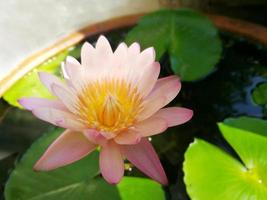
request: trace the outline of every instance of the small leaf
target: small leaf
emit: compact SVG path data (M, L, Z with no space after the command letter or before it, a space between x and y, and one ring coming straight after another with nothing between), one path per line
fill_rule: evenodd
M244 118L226 120L226 122L219 124L220 129L224 136L240 157L243 163L242 163L217 147L197 138L194 143L192 143L186 152L184 165L185 179L184 177L188 193L192 199L205 200L209 199L224 200L257 199L267 199L267 161L267 137L262 133L263 129L259 128L256 133L250 131L255 129L256 123L259 127L263 127L262 122L254 119ZM246 124L244 129L242 129L242 123ZM254 125L249 126L245 123L250 123ZM267 122L265 122L265 127Z
M13 85L3 96L4 99L10 104L17 107L22 108L20 104L16 101L19 99L23 97L37 97L52 98L52 96L45 87L40 81L38 76L38 72L40 71L44 71L52 73L56 75L60 76L60 72L59 71L61 63L65 59L67 55L70 55L77 56L77 50L79 53L80 49L80 45L79 47L69 49L62 52L55 56L56 57L51 58L42 64L38 66L28 73Z
M40 157L51 142L59 136L63 129L56 129L42 137L32 145L32 146L17 165L15 169L12 173L7 183L5 190L5 196L6 200L57 200L61 199L68 200L72 200L76 199L83 200L111 200L124 200L122 199L132 200L147 199L164 200L164 193L160 185L157 183L148 179L129 177L125 177L118 186L111 185L105 182L103 178L99 175L98 158L99 154L97 150L83 159L71 165L48 172L34 172L32 168L34 164ZM146 193L144 190L146 187Z
M267 83L263 83L263 84L258 85L254 90L252 94L253 100L256 104L261 105L266 105L267 103Z
M136 41L141 43L142 47L145 48L151 46L155 47L157 55L157 59L160 59L164 52L168 52L170 56L171 66L174 72L182 78L182 80L189 81L199 79L207 75L214 69L215 65L219 60L222 49L221 43L216 29L208 18L194 11L187 9L180 9L178 10L162 10L149 14L142 18L136 27L129 32L126 38L126 42L129 44Z

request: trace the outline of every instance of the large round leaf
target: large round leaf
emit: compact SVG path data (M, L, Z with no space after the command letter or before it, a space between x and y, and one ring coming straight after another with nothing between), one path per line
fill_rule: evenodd
M99 173L98 160L99 153L96 151L83 159L71 165L49 172L34 172L32 168L34 164L53 140L60 135L63 129L57 129L44 136L32 145L32 146L17 165L10 177L6 186L5 193L6 200L62 200L60 199L71 200L77 199L82 200L120 200L124 199L131 200L147 199L156 200L164 200L164 193L160 185L155 182L148 179L131 177L125 177L121 183L117 186L106 183Z
M223 151L219 148L202 140L196 139L195 142L190 145L185 155L184 169L185 175L185 181L188 193L193 200L205 200L209 199L224 200L236 200L251 199L260 200L267 199L267 137L265 137L263 133L258 133L264 130L260 128L255 132L250 132L254 129L245 124L242 130L242 121L262 127L262 121L260 120L245 118L241 118L234 120L236 119L227 120L219 125L221 131L223 135L237 153L239 156L242 162Z
M129 44L136 41L141 43L142 47L145 48L151 46L155 47L158 60L162 56L164 52L168 51L171 61L171 66L173 70L177 75L181 76L182 80L190 81L202 78L212 71L215 65L219 60L222 49L220 40L216 29L208 18L194 11L187 9L181 9L177 10L161 10L148 15L142 18L136 27L129 32L126 38L126 42Z

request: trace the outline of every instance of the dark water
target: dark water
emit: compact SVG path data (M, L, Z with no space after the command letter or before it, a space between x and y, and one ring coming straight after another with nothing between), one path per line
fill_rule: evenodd
M244 115L265 118L263 108L254 104L252 100L251 94L256 85L267 81L267 49L261 45L250 42L241 38L236 38L226 33L222 33L221 36L223 42L224 50L221 59L214 72L202 80L194 82L183 82L180 94L171 104L190 108L194 110L194 117L189 123L173 128L168 129L166 133L153 137L152 141L156 149L159 154L169 179L170 183L169 187L165 188L167 197L169 199L185 200L189 199L186 193L183 178L182 166L184 153L190 143L195 137L202 138L212 143L217 145L236 156L236 155L222 137L217 128L216 123L230 117L234 117ZM15 161L29 146L32 142L51 126L33 117L29 112L10 107L2 99L0 102L0 157L6 157L0 161L0 179L2 187L0 192L2 193L5 182L13 166ZM112 43L114 49L125 35L128 30L124 29L105 34ZM170 67L167 54L161 59L162 69L162 76L170 75L172 73ZM127 172L127 174L134 175L142 175L134 167L131 172ZM89 38L88 42L94 42L98 36Z

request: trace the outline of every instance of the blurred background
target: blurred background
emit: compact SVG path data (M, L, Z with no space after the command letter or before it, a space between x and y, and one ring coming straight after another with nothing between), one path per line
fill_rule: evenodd
M151 11L166 7L175 8L183 6L195 8L204 12L221 14L243 19L266 25L267 25L267 0L176 0L137 0L133 1L129 0L59 0L55 1L51 0L41 0L43 1L33 0L22 1L16 0L11 0L7 1L0 1L1 14L0 21L0 45L2 49L0 56L0 81L9 73L11 69L15 67L29 55L52 44L59 39L83 27L112 18L120 16Z

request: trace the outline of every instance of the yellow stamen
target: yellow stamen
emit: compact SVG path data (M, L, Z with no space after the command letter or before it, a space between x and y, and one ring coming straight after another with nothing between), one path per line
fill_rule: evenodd
M141 96L138 91L137 87L132 85L124 80L106 80L98 81L89 84L83 89L78 97L79 100L78 105L78 110L77 114L82 121L87 124L89 128L94 128L101 131L116 133L132 125L134 122L137 115L142 109L142 100Z
M112 95L113 94L111 94L107 95L107 96L103 106L103 111L99 113L99 121L104 125L108 127L110 127L114 126L116 122L119 117L118 115L119 115L121 111L119 102L118 101L115 96L114 98Z

